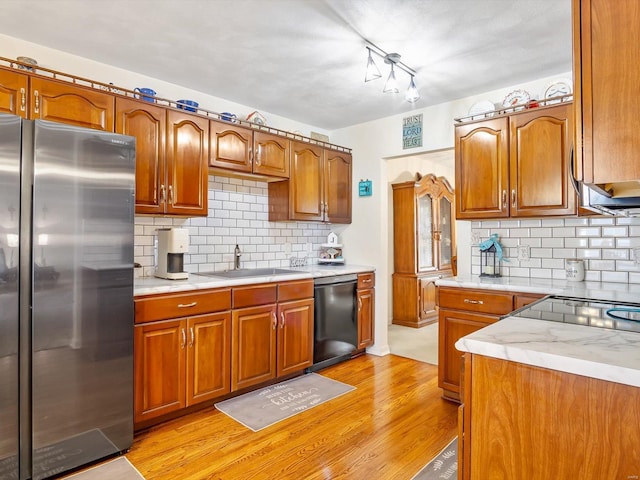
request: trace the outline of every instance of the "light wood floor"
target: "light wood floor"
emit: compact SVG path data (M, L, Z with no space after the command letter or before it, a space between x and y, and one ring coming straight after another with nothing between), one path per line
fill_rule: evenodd
M211 479L230 480L259 479L324 480L409 480L456 436L457 406L441 399L437 383L437 367L432 365L393 355L382 357L366 355L322 370L319 374L356 386L356 390L257 432L253 432L213 408L168 422L137 435L127 458L149 480L198 480Z

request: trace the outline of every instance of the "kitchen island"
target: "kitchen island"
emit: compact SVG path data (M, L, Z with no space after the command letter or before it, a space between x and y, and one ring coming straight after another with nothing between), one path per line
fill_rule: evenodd
M460 457L461 479L509 479L530 480L543 478L564 479L640 479L640 333L629 332L530 318L510 316L458 340L456 347L465 353L462 414L459 423L461 443ZM639 301L639 286L623 284L578 283L561 285L548 282L547 292L585 299L604 300L610 302Z

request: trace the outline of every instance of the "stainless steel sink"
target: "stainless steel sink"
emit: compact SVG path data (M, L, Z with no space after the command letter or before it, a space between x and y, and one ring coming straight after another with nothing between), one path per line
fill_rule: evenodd
M298 271L275 268L257 268L255 269L244 269L221 271L205 272L193 273L196 275L211 277L230 278L243 278L250 277L269 276L283 274L299 273Z

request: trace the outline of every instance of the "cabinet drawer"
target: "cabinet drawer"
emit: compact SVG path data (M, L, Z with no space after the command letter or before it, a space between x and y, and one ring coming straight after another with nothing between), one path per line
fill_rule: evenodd
M294 281L278 284L278 302L310 298L313 298L314 294L314 283L312 279L307 280Z
M501 315L509 313L513 310L513 294L498 293L481 290L463 289L440 287L439 292L439 307L452 309Z
M276 303L277 299L277 284L263 284L253 286L233 288L233 309Z
M357 288L362 289L373 288L375 285L375 275L372 271L371 273L358 274L358 283Z
M184 317L200 314L228 310L231 308L231 289L221 289L217 290L212 290L156 296L152 297L135 299L135 323L141 323L159 320Z

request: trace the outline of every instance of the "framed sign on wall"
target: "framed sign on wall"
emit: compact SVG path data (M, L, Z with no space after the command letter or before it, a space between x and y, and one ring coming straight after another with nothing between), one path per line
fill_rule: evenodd
M423 127L423 114L419 114L403 118L403 149L422 147Z

